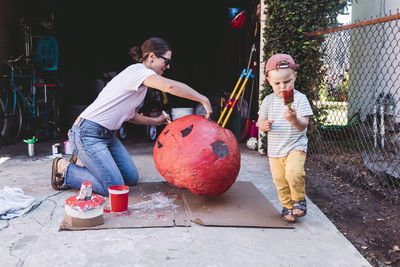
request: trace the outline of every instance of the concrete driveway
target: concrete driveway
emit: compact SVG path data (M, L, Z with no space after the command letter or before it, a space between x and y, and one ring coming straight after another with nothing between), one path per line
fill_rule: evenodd
M26 215L10 220L0 220L0 252L1 266L176 266L334 266L371 266L346 238L341 234L324 214L308 198L309 214L294 225L296 229L277 229L218 227L207 227L192 223L192 227L118 229L75 231L58 231L64 215L64 204L66 199L76 194L74 190L56 191L52 189L50 182L52 159L48 157L52 153L51 145L61 140L48 140L37 144L35 157L27 157L27 145L23 142L10 146L0 147L0 191L6 186L21 188L26 194L34 197L38 205ZM248 150L245 145L241 143L241 169L237 179L241 181L251 181L269 200L280 212L281 208L269 171L267 158L257 152ZM124 141L139 170L141 182L164 181L154 166L152 154L153 143L133 139Z

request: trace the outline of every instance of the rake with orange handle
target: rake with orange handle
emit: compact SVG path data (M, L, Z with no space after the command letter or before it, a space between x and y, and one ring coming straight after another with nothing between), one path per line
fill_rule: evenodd
M241 74L235 86L233 91L230 96L219 118L217 123L221 125L224 129L231 115L236 104L246 85L248 80L250 77L254 77L254 75L252 75L252 69L250 69L246 74L246 69L244 69ZM235 95L236 91L244 76L245 76L245 78L235 98ZM228 109L230 105L230 108L227 115L223 121L223 118L227 110L229 110Z

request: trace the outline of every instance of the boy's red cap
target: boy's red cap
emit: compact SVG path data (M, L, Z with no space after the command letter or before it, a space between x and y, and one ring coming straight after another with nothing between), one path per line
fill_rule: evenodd
M295 69L299 67L299 64L295 64L295 63L293 59L290 55L284 54L275 54L268 59L266 66L266 73L269 71L274 70L288 68Z

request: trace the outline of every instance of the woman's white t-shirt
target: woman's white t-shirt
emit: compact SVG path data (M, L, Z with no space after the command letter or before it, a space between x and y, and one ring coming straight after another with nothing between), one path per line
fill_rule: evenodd
M110 130L116 130L120 128L123 122L127 121L135 115L143 103L148 88L141 83L149 76L156 73L141 63L137 63L129 66L112 79L103 89L93 103L88 106L80 115L80 117L97 123Z

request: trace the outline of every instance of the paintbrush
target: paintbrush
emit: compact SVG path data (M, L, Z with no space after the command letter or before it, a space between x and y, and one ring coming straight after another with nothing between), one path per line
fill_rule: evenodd
M283 93L284 104L290 109L292 104L293 104L294 100L294 89L287 89L289 90L284 90Z
M168 114L164 111L162 111L162 115L166 118L169 117ZM171 123L171 120L170 119L166 119L167 123L167 124Z

